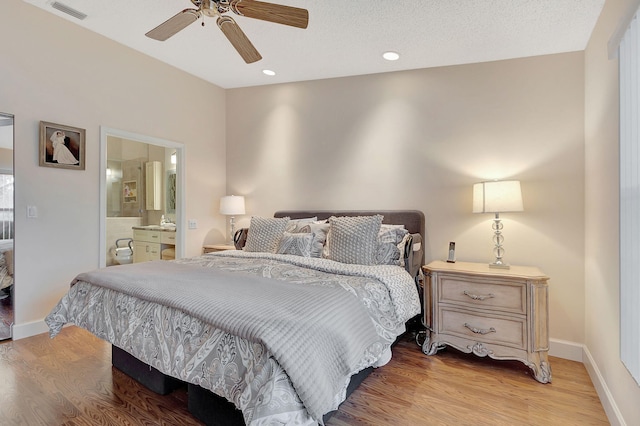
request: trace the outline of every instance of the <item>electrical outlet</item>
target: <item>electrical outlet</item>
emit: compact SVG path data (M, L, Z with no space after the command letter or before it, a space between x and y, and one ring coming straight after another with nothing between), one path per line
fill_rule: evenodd
M189 219L188 222L188 229L197 229L197 221L194 219Z

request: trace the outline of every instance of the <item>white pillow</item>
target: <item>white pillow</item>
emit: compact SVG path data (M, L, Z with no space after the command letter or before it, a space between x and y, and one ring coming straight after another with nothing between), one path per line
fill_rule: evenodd
M377 248L378 248L378 236L383 218L382 214L373 216L339 217L331 217L329 220L330 227L327 237L327 251L326 258L343 263L353 264L370 265L375 264Z
M279 242L282 237L289 222L289 217L279 218L263 218L254 216L251 219L244 250L248 252L262 252L275 253L278 247Z

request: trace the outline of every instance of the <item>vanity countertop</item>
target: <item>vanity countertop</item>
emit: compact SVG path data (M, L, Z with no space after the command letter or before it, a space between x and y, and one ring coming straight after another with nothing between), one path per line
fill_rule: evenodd
M135 226L131 227L134 229L143 230L151 230L169 232L175 232L176 230L176 226L172 226L150 225L147 225L143 226Z

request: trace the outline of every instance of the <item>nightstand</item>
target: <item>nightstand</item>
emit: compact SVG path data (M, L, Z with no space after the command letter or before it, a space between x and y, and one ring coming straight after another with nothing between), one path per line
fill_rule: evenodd
M548 278L538 268L513 266L509 269L491 269L488 264L435 261L423 267L425 277L424 288L424 324L427 329L422 351L427 355L433 355L447 345L464 352L500 360L508 359L522 362L530 368L536 380L542 383L551 382L551 368L548 361Z
M233 245L219 244L216 244L212 245L203 245L203 252L204 254L213 252L229 250L236 250L236 247Z

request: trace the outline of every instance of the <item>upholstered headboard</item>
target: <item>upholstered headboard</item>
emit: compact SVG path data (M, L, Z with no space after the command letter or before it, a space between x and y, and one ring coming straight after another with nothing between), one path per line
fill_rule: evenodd
M379 214L384 216L383 223L397 225L404 225L407 230L413 234L420 234L421 238L420 244L423 244L425 240L425 218L423 212L416 210L340 210L333 211L328 210L286 210L282 211L277 211L273 217L289 217L292 219L298 219L312 217L316 217L320 220L327 219L332 216L366 216ZM420 251L421 255L420 264L424 264L424 247Z
M332 216L366 216L379 214L384 216L383 223L387 224L404 225L407 230L411 233L419 233L424 239L425 235L425 218L423 212L416 210L357 210L353 211L349 210L338 210L334 211L326 210L292 210L288 211L277 211L273 217L289 217L292 219L297 219L311 217L316 217L320 220L327 219Z

